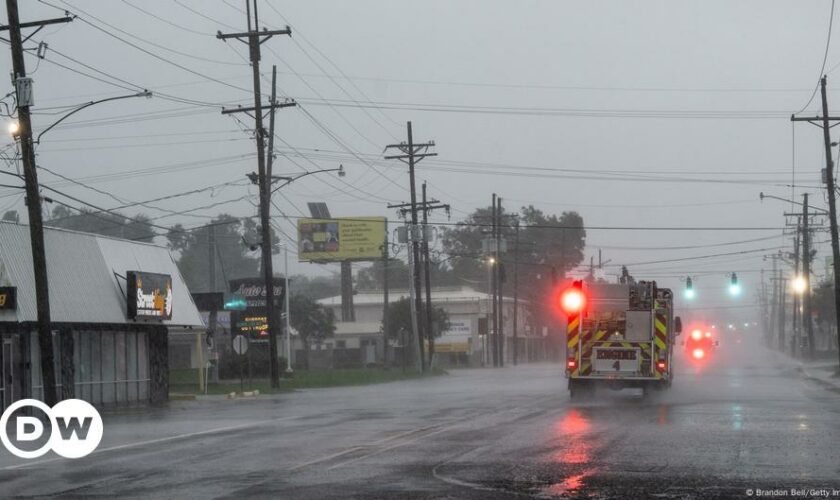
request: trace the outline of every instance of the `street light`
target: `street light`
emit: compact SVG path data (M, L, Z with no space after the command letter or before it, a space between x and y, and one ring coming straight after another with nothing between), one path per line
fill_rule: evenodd
M794 292L799 295L802 295L807 289L808 284L806 279L801 275L795 277L792 281L792 287Z
M338 168L308 171L292 176L279 176L269 175L268 186L279 181L284 182L268 193L267 197L269 202L273 193L297 180L310 175L329 172L337 172L340 178L346 174L341 164ZM286 337L286 354L287 362L286 373L293 373L290 362L291 352L290 320L289 301L290 295L288 273L288 246L284 244L285 252L285 281ZM276 331L272 326L272 305L266 300L269 343L273 348L269 358L271 370L272 387L276 387L280 383L276 378L277 368L276 335ZM269 272L271 261L270 249L271 243L265 243L269 238L270 232L268 228L270 223L269 216L270 207L263 212L264 222L264 233L263 244L261 244L264 267L266 271L265 285L266 291L271 285L271 273ZM252 171L245 176L254 184L259 185L260 176ZM269 159L268 172L271 173L271 163Z
M20 131L20 126L18 121L13 121L8 124L8 130L9 134L13 137L17 137Z
M772 199L789 203L803 207L804 205L803 203L790 200L772 195L767 195L760 191L759 196L762 202L765 198ZM830 214L828 210L823 209L809 205L808 209L820 212L826 215Z
M41 137L53 128L74 114L84 109L94 105L106 102L130 98L141 97L151 98L153 95L152 91L144 90L143 92L106 98L85 103L77 107L50 125L39 134L34 142L39 145Z
M272 175L270 180L272 184L279 181L284 181L283 183L272 190L271 194L288 185L295 181L307 176L320 173L333 172L338 172L338 177L345 177L346 172L341 164L338 168L328 169L323 169L311 171L307 171L293 176L278 176ZM258 184L258 173L252 172L245 175L254 185Z

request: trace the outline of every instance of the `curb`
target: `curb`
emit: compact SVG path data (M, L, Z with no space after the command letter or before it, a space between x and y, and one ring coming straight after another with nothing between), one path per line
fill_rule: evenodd
M254 390L252 391L245 391L241 393L232 392L226 395L227 399L251 398L261 395L259 390Z
M804 377L817 383L830 391L840 393L840 379L836 382L835 382L813 375L813 373L807 370L804 366L800 364L797 369Z
M196 394L173 393L169 393L169 401L192 401L196 400Z

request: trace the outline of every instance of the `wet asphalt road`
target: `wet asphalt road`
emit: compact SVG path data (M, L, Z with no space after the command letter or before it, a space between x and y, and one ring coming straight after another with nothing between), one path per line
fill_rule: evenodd
M7 496L46 496L148 498L514 498L522 497L623 498L748 498L746 490L782 489L793 499L790 489L840 489L840 394L804 377L797 371L797 364L775 353L742 345L716 353L716 360L698 367L683 362L671 391L643 399L633 391L602 391L592 401L570 403L560 365L546 364L478 370L461 370L436 379L351 388L312 390L251 400L174 402L164 409L125 410L105 415L105 438L96 453L75 461L49 456L25 463L3 452L0 461L0 494Z

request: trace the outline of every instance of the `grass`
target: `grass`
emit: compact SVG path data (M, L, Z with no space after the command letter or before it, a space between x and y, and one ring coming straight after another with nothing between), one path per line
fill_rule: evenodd
M243 387L245 391L257 389L262 393L283 392L292 391L296 389L353 386L365 385L438 376L446 374L445 370L437 368L426 374L410 371L404 373L399 369L359 368L354 369L319 370L309 371L295 371L293 378L284 378L280 380L280 387L277 391L271 388L268 379L253 379L251 385L245 378ZM170 393L180 393L193 394L198 392L198 379L196 370L171 370L170 375ZM226 394L240 391L240 379L228 379L208 386L208 394Z

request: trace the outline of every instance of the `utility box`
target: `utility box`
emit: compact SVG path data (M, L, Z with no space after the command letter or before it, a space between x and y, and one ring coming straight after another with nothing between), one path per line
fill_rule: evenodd
M18 106L34 106L33 82L32 78L28 77L15 78L15 86Z
M652 330L652 315L650 311L626 311L626 321L625 340L630 341L650 341Z

